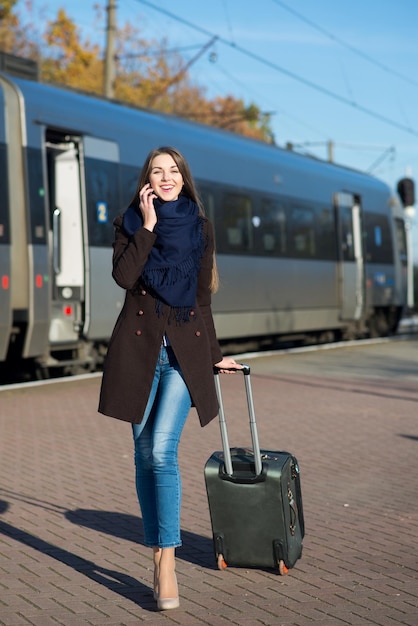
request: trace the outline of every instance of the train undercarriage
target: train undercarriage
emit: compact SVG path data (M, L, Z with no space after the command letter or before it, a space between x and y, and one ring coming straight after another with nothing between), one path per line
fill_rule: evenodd
M47 353L31 359L22 359L21 354L25 329L23 325L15 327L6 361L0 365L1 384L45 379L66 376L72 376L101 371L106 353L106 342L92 342L81 338L76 344L55 346ZM344 341L391 336L396 334L402 315L402 307L375 307L367 319L353 322L341 327L316 330L308 333L303 332L265 336L257 336L234 339L224 339L220 341L224 353L235 354L251 351L262 351L300 346L315 345Z

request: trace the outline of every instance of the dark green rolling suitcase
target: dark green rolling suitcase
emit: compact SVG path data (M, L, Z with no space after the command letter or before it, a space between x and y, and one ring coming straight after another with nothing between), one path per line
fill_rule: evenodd
M214 452L206 463L204 472L212 527L215 557L220 570L230 566L243 567L276 568L280 574L286 574L302 555L302 542L304 534L304 523L298 461L293 455L283 451L260 450L250 380L250 368L245 365L243 370L248 407L251 436L253 449L230 448L228 438L219 378L219 373L215 371L215 380L220 409L219 418L223 451Z

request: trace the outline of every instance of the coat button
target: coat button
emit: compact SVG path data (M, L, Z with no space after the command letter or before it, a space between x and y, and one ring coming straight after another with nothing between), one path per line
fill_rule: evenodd
M142 334L142 331L140 330L136 330L135 333L138 337L139 336Z
M139 316L141 316L145 313L144 312L143 310L139 310L138 313Z
M195 336L200 337L201 333L200 331L196 331L195 334Z
M146 295L147 291L146 293L146 290L142 289L141 291L141 295L144 295L142 296Z

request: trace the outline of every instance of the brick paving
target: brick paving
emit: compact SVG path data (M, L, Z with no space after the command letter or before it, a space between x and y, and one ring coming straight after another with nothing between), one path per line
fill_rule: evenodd
M386 349L396 368L408 361L408 371L399 377L389 371L377 377L348 378L335 371L325 376L320 374L327 355L315 355L315 369L309 373L288 366L290 357L271 358L252 362L253 390L262 448L292 450L300 461L306 526L303 557L284 578L272 570L229 568L221 573L215 566L203 473L204 462L221 445L216 421L202 430L193 409L180 446L183 483L182 529L184 546L178 550L177 572L181 594L181 608L160 614L152 597L152 559L142 543L141 521L134 488L130 425L97 414L99 377L0 391L0 626L152 625L275 626L418 625L418 371L411 366L416 343ZM241 376L222 377L231 445L248 445L245 402ZM313 357L297 356L302 364Z

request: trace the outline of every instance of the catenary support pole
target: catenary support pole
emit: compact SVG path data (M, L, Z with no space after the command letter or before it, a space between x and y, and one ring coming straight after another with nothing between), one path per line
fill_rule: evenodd
M106 98L114 98L115 70L115 48L116 26L116 0L109 0L106 8L107 12L106 44L106 50L104 72L104 94Z

